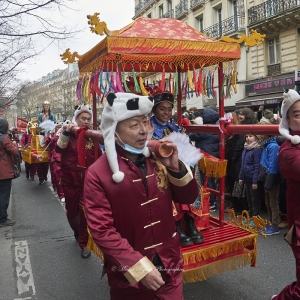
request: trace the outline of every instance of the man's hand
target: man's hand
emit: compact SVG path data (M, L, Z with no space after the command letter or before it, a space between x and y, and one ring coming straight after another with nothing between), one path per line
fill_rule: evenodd
M155 291L165 284L160 273L157 269L153 269L152 271L147 274L144 278L142 278L140 282L147 288Z
M180 170L180 164L178 158L178 152L177 147L171 140L167 138L164 138L159 141L165 142L167 143L166 145L174 150L171 156L163 158L162 157L158 157L155 153L152 153L154 158L159 161L166 167L172 170L172 171L179 172Z
M71 123L70 124L64 125L63 128L65 130L68 132L71 132L72 128L72 127L77 126L75 124Z
M258 188L257 184L252 183L254 184L252 184L252 189L255 190Z
M243 180L239 180L239 185L242 186L243 186Z

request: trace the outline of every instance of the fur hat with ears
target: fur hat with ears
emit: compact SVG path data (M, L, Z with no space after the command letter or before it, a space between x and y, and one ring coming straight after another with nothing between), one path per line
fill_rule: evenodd
M75 109L73 120L72 118L72 123L77 125L76 119L79 115L80 114L84 112L89 113L91 116L91 125L93 122L93 115L91 107L87 104L81 104L83 105L79 105L76 110Z
M272 111L267 109L263 112L265 113L263 115L266 119L271 120L273 117L274 119L274 115Z
M299 144L300 142L300 136L296 135L294 136L290 135L289 131L289 127L287 119L288 115L288 111L292 105L296 102L300 100L300 96L298 92L295 90L291 89L287 89L283 94L283 99L281 109L282 119L279 126L279 131L282 136L287 139L290 140L292 144Z
M129 93L111 93L107 95L107 103L104 108L102 115L101 124L101 129L104 139L105 151L107 158L109 164L113 174L112 176L113 180L117 183L121 182L124 178L124 173L119 170L116 148L115 143L115 132L118 122L134 117L139 116L146 115L150 113L152 109L153 105L153 101L152 97L144 96L140 96L135 94ZM145 156L149 156L150 154L149 150L146 148Z

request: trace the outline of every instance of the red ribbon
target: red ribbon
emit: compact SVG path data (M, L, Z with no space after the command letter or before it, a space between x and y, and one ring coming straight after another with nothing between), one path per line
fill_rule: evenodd
M78 165L82 167L84 167L86 166L85 149L85 143L86 145L85 138L85 131L89 129L89 127L87 126L79 128L76 132L77 140L78 164Z

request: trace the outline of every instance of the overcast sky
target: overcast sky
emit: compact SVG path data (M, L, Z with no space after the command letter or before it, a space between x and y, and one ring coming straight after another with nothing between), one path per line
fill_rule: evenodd
M22 80L36 80L46 75L56 69L64 69L68 66L61 61L60 56L68 47L72 53L76 51L81 55L89 50L105 37L91 32L88 23L87 15L92 15L96 12L100 12L100 21L105 21L109 30L117 30L122 28L132 22L132 18L134 15L134 0L77 0L73 6L73 11L64 12L64 18L55 13L51 13L51 20L56 19L62 24L68 26L76 26L84 31L80 33L73 40L58 44L56 43L51 45L38 57L22 65L22 70L19 74L19 78ZM46 45L44 40L38 42L41 47Z

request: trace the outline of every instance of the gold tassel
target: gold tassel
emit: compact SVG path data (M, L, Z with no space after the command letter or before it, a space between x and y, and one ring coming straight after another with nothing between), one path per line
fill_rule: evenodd
M149 96L149 94L147 90L145 88L142 77L140 76L139 78L140 88L143 95L144 96Z
M234 257L232 257L218 261L199 267L193 269L183 270L183 283L189 283L206 280L210 277L214 276L223 272L233 270L237 268L244 267L251 262L252 262L254 253L247 253Z
M193 90L195 89L195 88L192 78L190 70L188 70L187 73L188 80L190 88Z
M230 241L221 243L207 248L201 249L194 251L183 253L184 263L185 266L210 259L219 257L219 256L237 251L242 250L247 247L253 246L253 251L256 252L257 242L257 234L253 233L245 237L240 238L236 238L235 240ZM253 262L255 266L255 261L253 261Z
M204 174L205 172L205 175L210 177L219 178L226 176L227 160L220 160L214 157L213 158L215 159L206 158L208 157L203 156L203 157L199 162L199 167Z
M89 231L89 228L88 231L88 237L87 250L92 252L99 258L100 258L101 261L104 261L104 258L103 253L94 241Z

